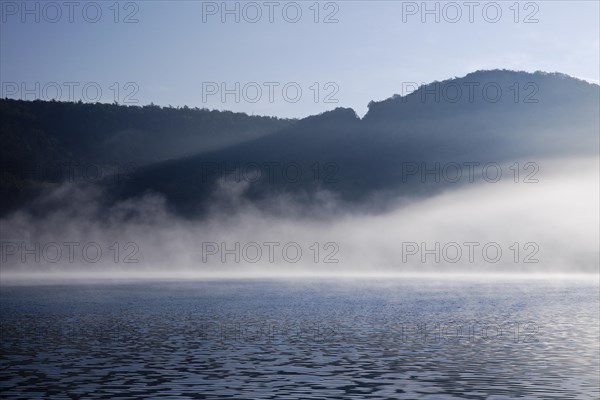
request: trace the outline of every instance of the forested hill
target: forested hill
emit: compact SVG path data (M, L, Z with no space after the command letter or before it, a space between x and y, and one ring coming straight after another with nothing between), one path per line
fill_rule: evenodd
M0 138L2 142L2 162L29 159L43 160L58 157L70 157L96 163L113 163L124 162L149 163L215 149L262 136L290 125L294 120L249 115L240 113L193 108L165 108L157 106L124 106L115 104L30 101L0 99Z
M24 172L49 161L80 160L86 165L114 165L131 179L127 181L98 180L117 199L133 198L149 193L160 193L177 209L195 212L216 188L217 181L234 168L259 165L300 166L302 174L298 182L291 183L277 171L275 180L265 174L247 186L246 194L253 198L267 197L274 193L284 192L308 198L324 188L348 201L362 201L384 193L394 195L428 195L446 188L436 182L420 183L418 173L405 181L404 167L411 164L430 168L436 164L501 163L518 160L533 162L550 157L597 157L599 141L600 86L561 74L494 70L474 72L463 77L423 85L410 94L370 103L368 112L361 120L352 109L341 108L299 120L286 120L235 113L182 108L137 107L100 104L0 101L0 131L2 167L0 213L24 200L13 195L42 184L56 184L72 177L59 170L57 178L24 176ZM321 175L335 175L335 182L327 182ZM207 165L219 167L208 172ZM318 178L314 176L315 165L319 171Z
M39 183L65 181L65 170L76 164L78 169L86 168L92 170L131 165L138 167L146 164L217 149L260 137L280 130L293 124L295 120L256 116L239 113L193 108L165 108L152 105L146 106L126 106L114 104L31 101L0 99L0 194L3 198L1 206L13 202L16 194Z
M429 179L424 183L420 170L432 169L436 166L499 163L522 161L536 163L545 158L588 157L598 155L599 141L600 86L562 74L537 72L532 73L504 70L476 71L463 77L424 85L406 96L395 96L383 101L370 103L368 112L361 120L352 109L342 108L304 119L274 135L266 136L215 151L140 168L129 186L121 185L126 197L135 197L148 192L162 193L171 204L194 207L217 187L215 182L234 166L275 164L280 166L301 165L299 182L291 182L278 173L274 182L263 172L261 181L253 181L246 190L247 195L260 198L279 192L301 196L325 189L346 200L360 202L384 196L426 196L459 186L453 182ZM229 167L209 171L207 165L225 165ZM322 169L319 180L314 177L315 165ZM417 172L407 177L405 168L416 168Z

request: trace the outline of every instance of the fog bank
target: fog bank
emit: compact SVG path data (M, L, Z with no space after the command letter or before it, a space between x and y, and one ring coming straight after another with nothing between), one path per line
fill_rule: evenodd
M323 276L388 276L398 274L452 274L513 273L558 274L598 273L599 213L598 158L539 160L538 183L524 184L507 178L495 183L474 182L419 201L396 198L386 212L370 212L367 205L360 211L348 208L328 192L322 192L311 206L302 205L289 196L280 195L261 203L249 203L242 195L249 183L223 182L214 194L214 204L209 215L196 219L185 219L170 213L164 198L151 194L104 208L103 194L96 186L64 185L36 200L37 207L53 209L40 215L23 209L1 220L2 260L2 282L31 276L74 277L186 277L207 278Z

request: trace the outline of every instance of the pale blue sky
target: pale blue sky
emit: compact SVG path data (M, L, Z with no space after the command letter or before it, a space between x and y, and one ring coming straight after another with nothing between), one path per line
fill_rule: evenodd
M292 2L280 1L274 11L274 23L269 23L268 8L264 1L257 1L264 15L257 23L245 22L241 12L246 2L239 2L241 23L235 23L231 14L223 24L219 15L206 15L207 21L203 23L203 11L215 5L220 8L223 2L181 1L152 1L120 2L119 22L114 23L114 1L99 2L103 14L97 23L86 22L82 13L85 5L89 20L95 17L94 2L79 2L73 13L74 23L69 22L68 9L61 5L62 16L53 24L56 10L40 2L26 2L33 14L24 14L22 2L3 1L0 34L0 76L3 97L43 97L44 86L48 97L55 97L52 81L62 86L64 101L68 95L67 82L79 82L74 92L75 101L83 98L82 85L96 81L103 92L102 101L112 102L115 92L114 81L120 85L118 99L123 102L134 86L124 87L127 82L135 82L139 90L132 98L143 104L204 107L286 117L301 117L341 106L354 108L362 116L370 100L380 100L402 92L403 82L427 82L463 75L478 69L506 68L530 71L557 71L596 82L600 79L599 1L555 1L519 2L519 23L514 22L514 1L500 1L502 16L496 24L485 20L482 9L487 4L488 18L496 16L491 2L478 2L471 22L464 1L456 1L464 15L457 23L451 23L443 19L444 2L439 2L441 21L436 23L432 14L424 24L420 14L403 16L403 9L408 12L415 3L396 1L354 1L320 2L319 24L314 22L314 1L298 1L303 14L298 23L286 22L282 10L286 5L289 19L295 17ZM257 82L264 93L260 101L251 104L256 88L249 84L246 98L242 95L238 104L231 94L222 103L220 95L203 95L203 82L225 83L232 89L237 81L241 87L250 82ZM282 93L283 84L296 82L303 91L298 103L287 102ZM13 81L33 89L38 81L41 89L26 96L20 87L15 95ZM263 82L277 82L272 103L268 99L268 87ZM323 18L334 10L338 23L322 23ZM122 23L123 18L134 11L138 23ZM336 91L337 103L324 103L324 96ZM523 19L532 12L538 23L524 23ZM320 85L319 100L314 102L315 81ZM446 6L446 18L454 18L455 10ZM247 5L247 18L253 18L255 9ZM292 98L296 92L292 86L287 93ZM429 2L428 7L435 8L435 2ZM36 11L41 21L35 23Z

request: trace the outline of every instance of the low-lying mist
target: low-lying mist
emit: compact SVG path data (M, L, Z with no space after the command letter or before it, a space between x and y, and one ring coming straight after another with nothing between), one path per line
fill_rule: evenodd
M358 208L341 203L330 193L323 190L309 206L290 195L278 195L260 203L247 201L242 195L250 183L222 182L213 195L211 211L202 217L188 219L171 213L163 197L152 193L106 207L103 193L98 187L69 184L53 189L35 201L32 209L23 209L1 219L2 281L31 277L134 277L145 278L154 276L180 278L353 275L373 275L427 273L598 273L599 213L599 158L541 159L537 183L514 182L510 177L494 183L480 182L464 185L421 199L394 198L385 211L370 209L368 204ZM42 213L35 212L36 207L52 210Z

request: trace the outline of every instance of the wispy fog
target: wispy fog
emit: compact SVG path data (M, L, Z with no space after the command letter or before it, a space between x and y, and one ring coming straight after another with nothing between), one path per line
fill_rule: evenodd
M102 192L97 187L65 185L51 191L37 201L34 207L53 208L37 217L35 212L21 210L2 219L2 281L29 273L44 274L50 272L56 277L82 273L115 278L118 270L129 276L149 277L153 274L162 276L231 277L333 274L337 275L423 273L499 273L532 272L555 273L598 273L599 213L599 158L539 160L538 183L516 183L509 179L493 183L481 182L463 185L428 198L408 201L398 197L385 212L351 208L338 202L331 194L324 192L309 206L282 195L262 203L249 203L242 195L248 183L224 182L214 194L214 207L206 217L190 220L170 213L163 198L155 194L122 202L105 209Z

